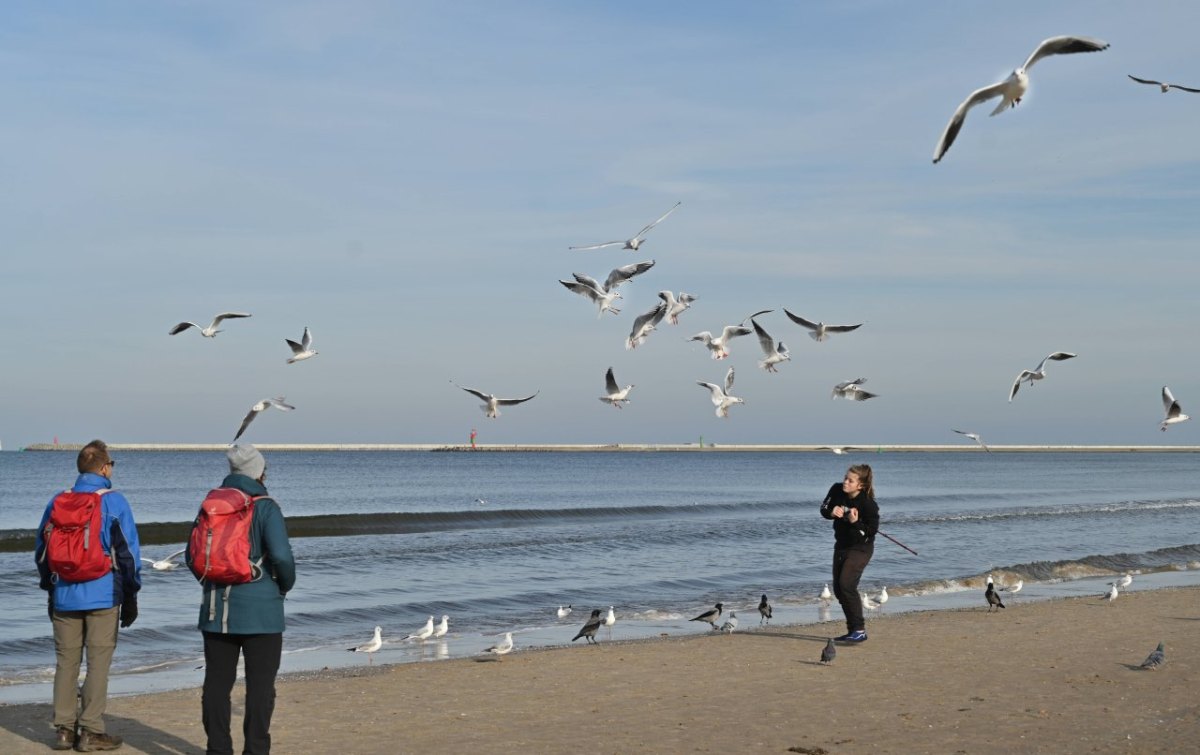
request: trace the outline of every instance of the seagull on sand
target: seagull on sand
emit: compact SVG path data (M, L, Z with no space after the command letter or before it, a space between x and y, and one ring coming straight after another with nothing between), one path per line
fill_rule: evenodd
M861 377L856 379L839 383L832 389L831 398L834 399L841 398L856 401L865 401L878 395L864 390L860 387L868 380Z
M697 297L681 291L677 299L670 290L663 290L658 293L659 298L663 300L667 306L666 317L670 324L674 325L678 325L678 316L683 312L690 308L691 304Z
M1068 352L1053 352L1043 359L1034 370L1022 370L1014 381L1010 391L1009 401L1011 402L1017 393L1021 383L1027 381L1032 386L1035 382L1046 378L1045 370L1047 361L1062 361L1076 357L1076 354Z
M1180 423L1190 419L1189 415L1183 414L1179 404L1167 386L1163 386L1162 393L1162 399L1166 415L1160 426L1160 430L1165 432L1170 425Z
M627 385L623 388L619 387L615 379L612 367L609 367L606 373L606 387L607 395L599 397L600 401L607 403L618 409L624 408L622 405L629 402L628 395L634 385Z
M173 559L175 559L186 552L186 549L181 549L160 560L153 560L142 556L140 560L151 565L151 568L158 571L169 571L177 568L181 565Z
M773 616L773 611L766 594L762 594L758 609L760 616L760 624L769 623L769 621Z
M433 635L432 635L434 639L439 639L445 636L448 632L448 615L443 615L440 622L435 629Z
M823 649L821 654L820 663L827 665L831 664L835 660L836 654L836 647L833 638L828 638L826 645Z
M1127 74L1128 77L1134 81L1142 84L1158 86L1162 93L1167 93L1169 89L1173 88L1188 92L1196 93L1200 93L1200 89L1186 87L1180 85L1167 83L1154 80L1144 79Z
M484 652L499 656L510 653L513 649L514 645L512 636L512 632L506 632L504 640L497 644L486 649Z
M1052 55L1102 51L1108 48L1109 44L1101 40L1088 37L1066 36L1056 36L1042 41L1033 51L1022 66L1014 71L1003 81L974 91L959 105L946 127L935 149L933 160L935 164L940 161L953 143L964 123L967 113L972 107L995 97L1000 97L1001 101L990 115L994 116L1020 103L1029 86L1028 72L1038 60Z
M731 634L735 631L739 623L735 611L731 611L727 620L720 626L720 631Z
M877 599L880 606L882 607L890 598L886 586L883 586L879 595Z
M382 645L382 628L379 626L375 626L373 638L368 643L346 649L351 652L358 652L372 654L379 650ZM369 662L370 664L374 656L368 655Z
M728 412L731 405L744 403L743 399L732 395L731 391L733 386L735 373L734 368L730 367L726 375L723 388L714 384L697 380L697 384L710 390L712 403L716 407L715 414L721 418L728 418Z
M635 318L630 334L625 343L625 349L631 350L642 344L648 336L664 318L668 306L663 302L647 312Z
M1113 602L1119 595L1117 583L1115 582L1110 584L1110 588L1108 592L1103 596L1109 603Z
M208 338L213 338L217 334L222 331L218 329L221 322L227 319L242 318L247 318L252 316L248 313L229 312L216 315L208 327L202 327L192 322L187 321L179 323L170 329L169 335L175 335L184 331L190 328L197 328L202 336Z
M416 639L423 642L434 634L434 617L431 615L424 626L415 633L407 635L404 640Z
M285 341L292 351L293 356L287 359L287 364L292 364L299 361L305 360L317 355L319 352L312 348L312 337L309 328L305 327L300 343L285 338Z
M985 597L988 604L988 611L989 613L996 609L1001 609L1005 608L998 593L995 590L994 585L989 575L989 580L985 592Z
M276 408L282 411L292 411L295 407L284 402L286 397L282 397L269 398L261 400L255 403L244 418L240 426L231 443L231 445L237 441L246 430L252 421L262 412L272 407Z
M827 325L822 322L813 322L792 313L785 308L784 311L788 318L797 324L809 330L809 335L814 341L821 342L827 340L830 334L850 332L860 327L862 323L851 325Z
M610 640L612 633L612 628L616 622L614 607L611 605L604 619L604 625L608 630Z
M990 450L982 440L980 435L976 433L963 431L955 429L953 429L953 432L969 438L976 442L983 450L990 453Z
M784 361L790 360L789 350L781 340L777 344L771 335L766 332L755 320L750 319L753 329L757 336L765 358L758 363L759 367L769 372L778 372L776 365Z
M538 395L539 391L532 395L527 397L515 399L501 399L492 394L485 393L471 388L460 386L452 380L450 382L461 389L475 396L484 402L482 409L488 418L496 418L500 415L499 406L513 406L530 400Z
M587 644L599 644L595 637L600 626L604 624L604 619L601 618L601 609L593 609L589 618L580 630L572 639L573 642L581 637L585 638Z
M717 602L714 607L689 620L690 621L698 621L710 623L713 629L717 629L716 620L720 617L724 604Z
M1133 579L1132 575L1130 573L1126 573L1119 579L1114 581L1113 585L1114 584L1120 588L1123 589L1127 587L1132 583Z
M1165 663L1164 643L1160 642L1155 650L1150 653L1150 654L1140 666L1143 669L1153 669L1157 668Z
M823 601L830 601L833 597L828 584L825 584L818 598Z
M568 616L573 610L571 605L563 606L560 605L557 610L556 613L558 619L562 619Z
M627 249L637 251L643 242L646 234L665 219L681 205L681 202L677 202L674 206L663 215L643 228L632 239L611 241L587 246L572 246L568 248L571 250L590 250L613 246L621 245L623 249Z

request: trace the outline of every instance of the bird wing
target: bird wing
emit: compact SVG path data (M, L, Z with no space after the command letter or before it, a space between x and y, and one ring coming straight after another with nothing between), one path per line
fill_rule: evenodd
M1178 89L1184 91L1195 93L1200 93L1200 89L1192 88L1174 84L1170 84L1167 88L1173 88Z
M854 386L850 391L849 398L856 401L864 401L878 396L878 394L873 393L862 390Z
M562 285L571 291L586 297L593 301L596 301L603 296L592 284L583 282L559 280Z
M723 328L721 338L722 342L728 343L731 338L752 334L753 331L749 328L739 325L728 325Z
M179 323L169 330L169 335L175 335L191 327L200 328L197 324L190 322L183 322Z
M312 341L311 333L309 328L305 327L301 341L301 345L304 350L307 351L311 349Z
M1052 55L1102 51L1109 48L1110 44L1096 38L1071 36L1067 35L1049 38L1041 42L1031 54L1022 67L1027 72L1038 60Z
M187 549L181 549L169 555L162 560L166 561L171 561L185 553Z
M987 100L1003 94L1004 88L1004 81L975 90L958 106L944 130L935 149L933 163L939 162L955 140L964 123L968 111L974 106Z
M667 311L667 307L665 303L660 303L655 309L648 313L650 324L657 326L664 318Z
M658 304L654 309L640 315L634 319L630 337L632 338L636 337L647 323L656 324L660 322L666 310L666 302Z
M261 410L259 410L252 408L243 420L231 443L236 442L242 435L250 424Z
M702 381L697 381L697 384L710 390L713 403L718 406L724 400L725 396L724 390L721 387L714 384Z
M646 226L637 233L634 238L640 238L658 224L664 220L681 205L681 202L677 202L674 206L663 215L656 220Z
M485 402L490 402L494 397L490 394L485 393L472 388L464 387L457 384L451 381L455 386L475 396Z
M747 321L764 314L766 314L775 311L773 310L762 310L757 312L756 312L745 318L738 324L743 327Z
M1055 361L1061 361L1077 357L1077 354L1068 352L1055 352L1047 356L1047 359Z
M1152 80L1143 79L1130 75L1126 75L1131 79L1136 82L1149 85L1162 86L1163 82Z
M248 313L230 312L222 313L215 316L210 326L214 328L218 326L224 319L247 318L252 316Z
M602 287L598 281L592 277L585 274L577 273L573 273L572 275L574 279L580 283L590 287L594 289L598 292L603 293L606 287Z
M826 332L843 333L850 332L862 326L861 322L860 324L850 325L826 326Z
M637 275L642 274L654 266L655 260L649 260L619 267L610 272L605 282L605 288L611 290L627 282Z
M659 298L669 307L673 307L677 303L673 293L669 290L663 290L658 293Z
M810 330L815 331L819 328L818 324L796 315L785 309L784 310L787 317L797 324Z
M498 405L509 406L516 405L528 401L537 396L540 390L527 397L514 399L497 399L496 402Z
M727 372L724 382L725 394L728 396L733 387L735 376L735 372L734 367L731 366Z
M292 350L293 354L298 354L305 350L304 349L303 345L289 339L285 339L285 341Z
M263 400L263 403L284 411L291 411L296 408L292 405L285 403L285 397L281 396L282 397L277 397Z
M1009 399L1010 403L1017 393L1019 389L1021 382L1033 374L1033 372L1026 370L1022 370L1014 381L1010 391Z
M766 356L771 356L776 350L775 341L755 320L751 319L751 323L760 343L760 346Z
M619 240L617 241L611 241L593 245L583 246L571 246L567 248L570 250L590 250L602 248L615 245L622 245L626 242L623 240Z
M613 369L610 367L607 371L605 380L606 382L606 389L609 395L618 393L620 389L614 377Z

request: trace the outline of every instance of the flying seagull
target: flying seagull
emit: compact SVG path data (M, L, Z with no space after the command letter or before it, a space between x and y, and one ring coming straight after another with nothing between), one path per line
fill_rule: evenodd
M708 610L693 618L689 621L698 621L710 623L713 629L717 629L716 620L720 617L724 604L717 602L713 608Z
M628 395L631 389L636 387L632 384L627 385L623 388L619 387L615 379L612 367L607 370L605 380L607 395L599 397L600 401L607 403L618 409L622 409L624 404L629 402Z
M1142 84L1159 86L1162 93L1166 93L1169 89L1173 88L1188 92L1196 93L1200 93L1200 89L1185 87L1180 85L1167 83L1158 81L1139 78L1131 75L1127 76L1134 81Z
M312 337L309 328L305 327L300 343L285 338L285 341L292 351L293 356L287 359L287 363L290 364L311 358L319 353L312 348Z
M461 389L475 396L484 402L482 409L488 418L496 418L501 415L498 409L501 406L513 406L530 400L538 395L540 391L528 397L513 399L506 399L498 398L492 394L485 393L471 388L460 386L452 380L450 382Z
M1000 97L1001 101L990 115L994 116L1019 103L1029 87L1028 72L1038 60L1052 55L1103 51L1109 47L1109 43L1089 37L1057 36L1042 41L1030 55L1023 65L1001 82L974 91L959 105L946 127L935 149L933 160L935 164L941 160L956 138L964 123L967 113L972 107L995 97Z
M620 309L612 306L616 299L622 298L620 293L615 290L601 290L596 283L589 278L590 283L585 283L578 280L571 281L561 280L557 281L571 291L586 297L598 306L598 317L603 315L606 311L616 315L620 313ZM587 277L576 274L577 277Z
M826 645L823 649L821 655L820 662L825 665L829 665L835 660L836 654L836 647L833 638L828 638Z
M760 614L760 624L765 623L769 623L769 621L773 616L773 611L766 594L762 594L760 602L758 606L758 610Z
M1164 643L1160 642L1155 650L1150 653L1150 654L1140 666L1143 669L1153 669L1157 668L1165 663Z
M1162 393L1162 397L1164 408L1166 415L1160 426L1160 430L1165 432L1168 426L1186 421L1190 419L1189 415L1182 413L1181 407L1167 386L1163 386Z
M1014 381L1010 391L1009 401L1011 402L1017 393L1021 383L1026 381L1032 386L1035 381L1043 380L1046 376L1045 371L1047 361L1062 361L1076 357L1076 354L1068 352L1055 352L1050 354L1042 360L1034 370L1022 370Z
M500 656L507 654L513 650L514 645L512 636L512 632L506 632L504 640L497 644L486 649L485 652Z
M254 419L262 412L272 407L274 407L282 411L292 411L295 407L286 403L284 396L272 398L266 398L255 403L243 420L231 443L231 445L239 439Z
M851 451L859 450L858 447L849 446L845 447L837 447L821 446L815 450L827 450L836 455L843 455Z
M985 593L985 597L988 604L988 612L991 612L995 609L1001 609L1005 608L998 593L995 590L994 585L989 575L989 580L986 587Z
M559 282L570 290L591 299L599 308L598 316L607 311L617 314L621 311L611 306L613 301L621 296L617 290L620 286L653 267L656 262L649 260L612 269L603 284L591 277L580 273L573 273L574 282L560 280Z
M373 639L366 643L355 647L347 648L351 652L358 652L372 654L379 650L382 645L382 628L377 625L374 629ZM368 655L369 663L373 660L373 655Z
M414 633L407 635L404 640L416 639L423 642L434 634L434 618L431 614L426 623L421 629Z
M179 556L185 553L187 549L181 549L160 560L155 560L143 557L140 560L151 565L151 568L158 571L168 571L176 569L180 564L174 560Z
M751 319L751 325L758 338L760 346L764 353L764 359L758 363L759 367L769 372L778 372L776 365L784 361L790 360L789 350L781 340L777 344L771 335L766 332L755 320Z
M572 246L568 249L575 250L589 250L602 248L612 246L621 245L623 249L627 249L637 251L643 242L646 234L665 219L681 205L681 202L677 202L674 206L663 215L643 228L632 239L611 241L587 246Z
M599 628L604 622L600 615L601 609L593 609L589 618L572 640L573 642L583 636L588 644L598 644L595 636Z
M630 334L625 343L625 349L631 350L644 343L649 334L654 331L665 315L667 310L667 303L663 302L647 312L635 318Z
M667 306L666 317L671 325L678 325L678 316L683 312L690 308L691 303L695 301L697 297L681 291L678 297L674 296L673 292L667 290L659 292L658 296L665 302Z
M732 405L744 403L744 400L731 394L735 375L734 368L730 367L726 375L723 388L714 384L697 380L697 384L710 390L712 402L716 408L715 413L717 417L728 418L728 410Z
M731 339L750 334L755 331L741 325L727 325L722 329L720 337L714 337L710 331L703 331L691 337L688 341L701 341L709 350L712 359L719 360L729 356L728 344Z
M818 342L826 341L830 334L850 332L860 327L862 323L851 325L827 325L822 322L813 322L792 313L785 308L784 313L795 323L809 330L809 334L812 339Z
M982 440L979 434L971 432L969 432L953 429L953 432L967 437L973 440L985 451L990 452L990 450Z
M208 338L213 338L218 332L224 332L218 329L221 322L227 319L242 318L247 318L252 316L248 313L227 312L216 315L209 326L203 328L195 323L186 321L179 323L170 329L169 335L175 335L184 331L190 328L197 328L202 336Z
M727 620L720 626L720 631L731 634L736 630L739 623L735 611L731 611Z
M865 401L878 395L864 390L860 387L868 380L860 377L856 379L839 383L834 386L831 395L831 399L841 398L856 401Z

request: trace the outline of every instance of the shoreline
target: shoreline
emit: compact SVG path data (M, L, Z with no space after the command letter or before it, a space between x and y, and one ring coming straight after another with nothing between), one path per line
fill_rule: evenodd
M656 443L580 444L478 444L473 448L468 444L377 444L363 443L331 444L309 443L281 444L261 443L254 446L263 451L282 452L527 452L762 452L799 453L835 453L829 445L789 444L710 444L686 443L678 444ZM996 453L1061 453L1066 452L1101 453L1200 453L1200 446L1188 445L1069 445L989 445L990 451ZM894 452L971 453L987 453L976 445L952 444L847 444L842 455ZM229 444L179 443L113 443L107 445L113 451L178 452L225 452ZM38 443L25 446L19 451L40 452L77 452L83 447L81 443Z
M474 656L443 661L290 673L280 677L272 735L279 752L487 751L492 752L561 752L589 743L607 752L669 752L731 750L824 753L887 752L1177 752L1192 749L1200 711L1194 699L1200 641L1195 632L1200 586L1145 590L1124 594L1111 605L1095 595L1012 604L1004 611L989 615L984 606L883 616L868 623L869 642L838 648L838 657L829 668L816 663L826 636L842 633L842 621L770 627L726 635L712 633L609 642L593 647L521 648L502 659ZM204 739L199 714L199 688L109 699L108 730L126 737L125 752L202 752ZM48 704L0 705L0 750L9 753L44 752L51 739ZM1159 641L1166 644L1167 665L1152 672L1137 667ZM239 738L241 684L235 690L235 746Z

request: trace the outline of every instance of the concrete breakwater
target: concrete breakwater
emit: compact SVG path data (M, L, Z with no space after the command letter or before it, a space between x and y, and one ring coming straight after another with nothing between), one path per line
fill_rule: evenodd
M707 443L657 444L635 443L607 444L480 444L474 447L468 444L350 444L255 444L261 451L278 452L504 452L751 452L830 453L837 447L846 455L880 453L927 452L986 453L983 449L974 445L866 444L835 447L818 445L790 444L713 444ZM1068 452L1105 452L1200 453L1200 446L1130 445L990 445L991 453ZM229 447L224 444L156 443L108 443L109 449L116 451L177 452L191 451L206 452L222 452ZM72 443L27 445L23 450L39 452L56 451L78 452L84 444Z

